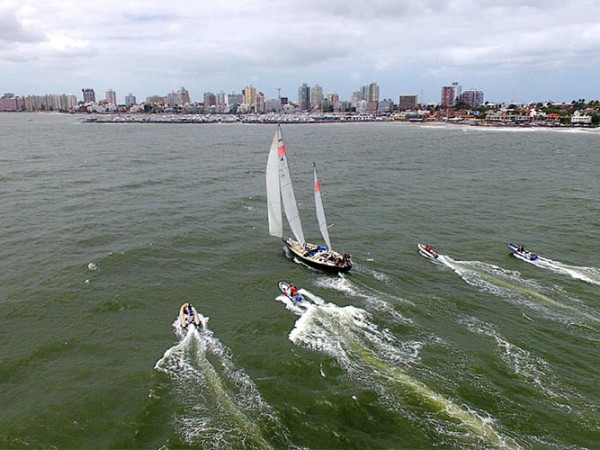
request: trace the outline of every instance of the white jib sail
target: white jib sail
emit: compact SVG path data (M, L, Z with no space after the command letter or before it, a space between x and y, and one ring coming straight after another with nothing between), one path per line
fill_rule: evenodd
M292 184L287 161L287 158L279 126L278 127L277 131L278 137L279 178L281 196L284 211L291 229L297 241L304 246L305 241Z
M269 153L266 170L266 181L267 203L268 210L269 234L281 238L283 237L283 227L281 201L279 173L279 164L278 149L281 136L278 128L274 136Z
M314 191L316 211L319 227L324 240L328 249L332 249L328 231L320 190L320 185L317 178L316 164L313 163L314 169Z

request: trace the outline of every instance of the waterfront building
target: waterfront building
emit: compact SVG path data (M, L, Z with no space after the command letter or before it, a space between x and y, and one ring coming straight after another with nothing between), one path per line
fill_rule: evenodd
M572 117L571 118L571 124L578 125L590 125L592 122L592 116L587 114L587 113L580 111L575 111Z
M306 83L303 83L298 89L298 106L301 111L308 111L310 107L310 89Z
M254 110L258 113L264 113L266 108L265 95L261 92L257 92L255 99Z
M183 87L182 86L178 92L178 93L180 101L179 105L189 105L191 102L191 100L189 92Z
M377 112L383 114L389 113L393 112L395 107L394 102L390 99L383 99L378 102Z
M447 107L451 107L455 106L460 99L461 95L461 87L457 82L453 82L451 86L443 86L442 89L441 100L440 105Z
M125 98L125 104L127 107L132 106L137 104L137 100L135 96L131 93L129 93Z
M378 112L379 98L379 87L377 83L373 82L372 83L365 85L361 87L361 94L362 100L366 101L366 107L364 112L368 114L375 114Z
M251 112L255 112L256 97L257 93L256 88L251 84L247 86L246 86L242 92L244 100L243 99L243 104L247 105L247 107Z
M226 94L222 91L220 91L216 94L215 99L217 107L221 109L225 106L226 106Z
M230 108L234 108L244 103L244 96L241 94L237 94L233 92L231 94L227 94L226 97L226 103Z
M484 103L484 93L481 91L473 89L469 89L464 91L461 96L461 102L467 104L472 108L476 108Z
M24 102L22 98L18 96L16 96L12 93L5 93L0 99L0 111L20 111L24 109Z
M327 100L330 104L335 105L335 103L339 102L340 101L339 96L337 93L328 93L327 96Z
M412 110L416 109L418 102L418 97L415 95L401 95L399 98L398 109L401 111Z
M82 89L83 97L83 102L86 103L94 103L96 102L95 93L93 89L89 88L84 88Z
M319 84L315 84L314 86L310 88L310 109L314 111L321 110L323 105L323 89Z
M166 104L166 98L162 96L156 95L151 96L147 97L145 103L150 105L159 104Z
M106 99L109 105L117 105L116 94L116 93L114 90L110 89L106 92Z
M203 95L203 101L205 110L206 110L211 107L213 107L217 105L216 97L214 93L210 92L205 92Z
M171 91L165 98L165 106L173 107L184 104L183 103L181 97L179 93L175 91Z

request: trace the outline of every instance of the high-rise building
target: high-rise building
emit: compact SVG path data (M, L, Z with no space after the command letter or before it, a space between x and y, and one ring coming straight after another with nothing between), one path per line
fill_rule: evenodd
M227 102L226 101L226 96L225 92L221 91L219 91L216 95L216 105L219 107L225 106Z
M226 104L231 107L235 107L241 105L244 101L244 99L243 94L237 94L233 92L231 94L227 94L226 97Z
M116 93L114 90L110 89L106 92L106 99L108 103L108 104L117 105L116 94Z
M339 95L336 93L328 93L327 95L327 99L330 104L334 104L338 102L339 102Z
M367 85L366 85L361 88L362 99L368 102L379 102L379 87L377 83L373 82Z
M366 105L365 112L369 114L373 114L377 113L379 100L379 87L377 83L373 82L369 84L362 87L361 90L362 100L366 101Z
M416 95L401 95L399 98L398 110L403 111L416 109L418 103L418 99Z
M215 94L211 92L205 92L203 95L203 101L205 109L210 107L212 106L216 106L217 103Z
M258 91L256 96L255 103L255 111L260 113L264 113L266 108L265 101L265 97L263 93Z
M306 83L298 88L298 106L300 111L308 111L310 106L310 89Z
M244 99L243 103L249 108L253 108L255 107L256 99L257 92L255 87L251 84L247 86L246 86L242 93L244 97Z
M181 105L189 105L191 102L190 95L188 91L183 87L182 86L178 92L178 94L180 99Z
M310 90L310 110L318 110L322 109L323 99L323 92L322 88L319 84L315 84Z
M89 88L83 88L82 90L84 103L94 103L96 102L94 89Z
M442 106L446 106L451 107L455 106L458 101L460 101L461 91L461 87L457 82L453 82L451 86L446 86L442 87L441 102L440 102Z
M476 108L484 103L484 92L473 89L469 89L464 91L461 96L461 102L467 104L472 108Z
M125 98L125 105L128 106L132 106L137 104L137 100L135 96L131 93L129 93Z

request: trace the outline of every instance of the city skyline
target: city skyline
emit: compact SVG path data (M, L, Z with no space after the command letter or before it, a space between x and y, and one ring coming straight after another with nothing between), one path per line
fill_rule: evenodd
M516 0L481 1L463 0L408 2L380 0L367 4L351 0L283 2L275 8L271 2L223 2L209 1L193 4L177 0L167 4L156 0L123 2L58 1L5 0L0 8L0 93L13 92L18 95L41 95L52 92L80 94L82 87L93 87L97 94L115 90L120 104L130 92L140 100L185 86L199 102L204 92L238 92L251 83L268 98L277 98L278 92L294 100L300 85L320 85L324 95L335 93L346 99L362 85L378 82L381 97L397 101L400 95L417 95L423 103L439 103L441 88L458 79L464 89L482 90L490 102L570 101L574 99L600 97L595 75L600 59L600 3L587 0L566 1Z

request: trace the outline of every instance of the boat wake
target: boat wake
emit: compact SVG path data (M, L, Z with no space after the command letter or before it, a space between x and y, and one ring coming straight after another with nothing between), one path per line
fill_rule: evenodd
M395 322L400 323L409 324L413 321L403 316L395 310L394 305L399 303L411 305L415 305L412 302L401 297L374 289L361 283L355 279L350 280L343 274L338 277L321 277L316 280L315 284L320 287L331 289L349 296L362 299L364 300L366 307L369 311L376 311L390 316Z
M272 437L272 431L282 428L275 414L263 400L253 382L242 370L235 367L226 349L207 327L208 319L200 315L202 325L197 328L192 326L188 331L182 328L178 318L173 325L180 341L166 351L164 355L155 365L155 369L168 375L175 384L176 400L178 404L177 412L173 420L177 432L185 443L203 448L225 449L236 448L275 448L264 438L262 429L267 429ZM282 446L291 447L284 437L286 433L275 432L282 437Z
M556 261L542 257L538 257L535 261L527 261L538 267L550 270L556 273L567 275L573 278L595 285L600 285L600 269L592 267L582 267L569 265Z
M532 280L524 279L518 271L510 271L491 264L484 263L479 261L457 261L447 256L439 257L439 261L454 271L468 284L495 295L504 299L513 299L526 302L529 307L536 310L544 309L552 317L570 323L571 319L564 316L561 311L584 318L595 323L600 323L599 318L571 304L556 300L542 292L549 290ZM575 299L569 298L563 293L567 302Z
M443 435L445 439L460 439L460 447L482 445L489 447L520 448L512 439L503 436L495 429L494 422L487 414L478 412L466 405L462 405L434 391L425 384L408 374L409 365L419 362L419 352L423 344L419 342L399 342L389 331L380 329L370 321L370 315L364 310L350 306L340 307L329 302L322 305L310 304L301 314L289 336L290 341L298 346L329 355L355 380L377 392L384 406L419 422L429 424L432 430Z

